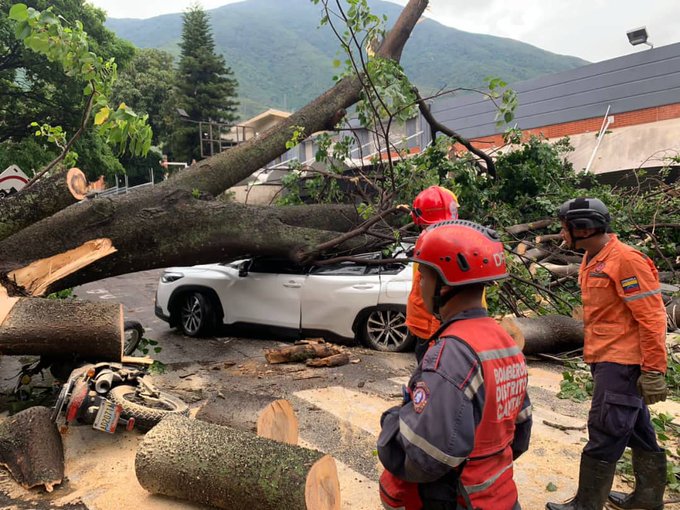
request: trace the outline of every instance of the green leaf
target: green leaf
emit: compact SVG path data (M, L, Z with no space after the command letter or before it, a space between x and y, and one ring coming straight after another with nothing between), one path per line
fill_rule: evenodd
M549 482L546 487L546 490L549 492L554 492L557 490L557 486L552 482Z
M28 8L24 3L19 3L14 5L10 9L9 14L9 18L18 21L25 21L28 17Z

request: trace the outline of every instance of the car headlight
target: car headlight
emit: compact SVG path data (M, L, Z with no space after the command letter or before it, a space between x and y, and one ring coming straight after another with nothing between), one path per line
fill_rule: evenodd
M164 283L168 283L173 282L180 279L184 276L182 273L174 272L164 272L161 277L161 281Z

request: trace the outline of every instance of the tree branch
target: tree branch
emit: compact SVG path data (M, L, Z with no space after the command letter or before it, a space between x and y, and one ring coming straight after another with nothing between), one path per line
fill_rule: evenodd
M497 173L495 165L492 158L483 151L473 146L468 140L442 124L435 119L431 112L429 107L420 95L418 90L414 86L413 90L417 98L418 105L421 113L424 116L431 128L433 133L433 143L437 131L442 133L447 136L452 138L463 146L469 151L486 162L486 169L476 161L478 167L482 173L488 173L493 179L497 178Z

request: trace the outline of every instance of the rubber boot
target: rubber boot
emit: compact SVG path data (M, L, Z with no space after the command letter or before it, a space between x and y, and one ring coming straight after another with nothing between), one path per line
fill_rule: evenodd
M610 506L617 509L626 510L660 510L664 509L663 500L666 478L666 452L653 452L633 449L632 456L633 470L635 477L635 490L630 494L616 491L612 491L609 496Z
M602 510L610 491L616 467L616 463L603 461L590 457L582 453L581 460L579 478L579 484L576 496L570 501L564 504L552 503L546 503L546 510Z

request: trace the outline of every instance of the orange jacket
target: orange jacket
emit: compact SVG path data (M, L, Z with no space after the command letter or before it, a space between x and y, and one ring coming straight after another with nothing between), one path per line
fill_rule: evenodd
M665 343L666 333L666 317L657 270L652 261L642 253L619 241L615 235L610 234L611 239L600 252L589 261L586 253L580 268L579 279L583 299L585 336L584 349L584 360L589 363L600 362L612 362L630 365L641 365L643 370L665 372L667 367Z
M420 286L421 275L418 269L418 264L414 264L414 270L411 291L407 300L406 317L406 324L412 334L423 339L428 339L438 330L440 323L426 308L422 296Z

